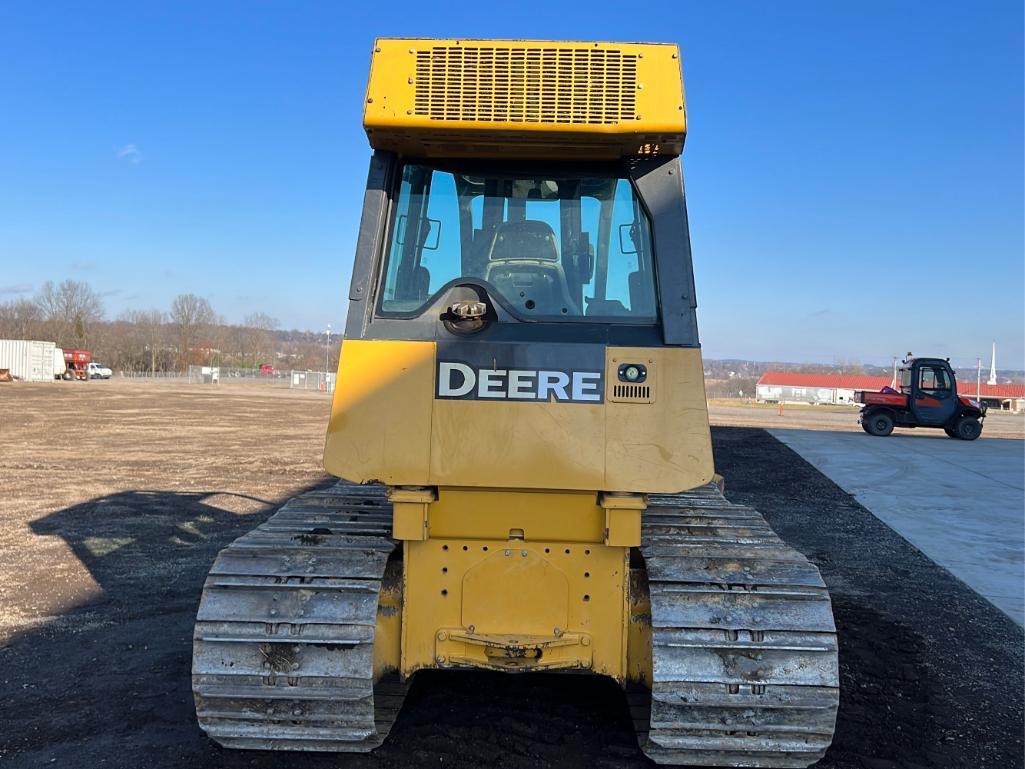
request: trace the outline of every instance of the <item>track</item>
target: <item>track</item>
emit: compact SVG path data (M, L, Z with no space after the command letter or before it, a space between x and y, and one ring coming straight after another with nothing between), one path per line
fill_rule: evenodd
M401 705L406 687L390 676L374 683L373 648L378 602L383 580L396 579L386 568L395 543L390 539L391 507L382 488L341 484L294 498L257 529L241 537L219 553L204 587L194 632L193 687L199 724L217 743L233 748L327 751L369 751L383 742Z
M839 699L837 645L829 596L817 569L795 550L782 543L756 509L731 504L714 484L679 495L653 495L642 520L642 552L648 573L652 621L653 684L650 699L647 690L632 690L631 702L642 750L657 763L733 767L804 767L820 759L831 742Z
M831 740L838 702L837 645L829 597L817 570L801 554L784 544L755 510L728 502L717 486L711 485L679 495L653 495L643 519L642 547L651 602L654 686L629 691L638 739L645 753L657 763L733 767L804 767L821 758ZM400 707L406 687L393 676L374 683L373 644L381 585L397 585L400 573L386 568L395 543L390 537L391 507L381 487L361 487L345 483L294 498L260 527L235 541L219 554L205 585L194 634L193 686L200 725L218 743L233 748L365 752L383 743Z

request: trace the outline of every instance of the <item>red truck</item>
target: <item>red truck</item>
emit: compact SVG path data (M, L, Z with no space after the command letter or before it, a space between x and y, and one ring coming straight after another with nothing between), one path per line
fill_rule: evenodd
M76 379L84 381L89 380L88 366L92 359L90 351L78 349L64 349L63 353L67 370L62 377L67 380Z
M942 428L949 437L964 440L976 440L981 434L987 407L979 401L957 395L956 378L948 360L933 358L907 358L901 371L900 391L888 387L879 392L864 391L855 394L855 401L865 404L858 419L865 432L875 436L889 436L895 427L923 427Z

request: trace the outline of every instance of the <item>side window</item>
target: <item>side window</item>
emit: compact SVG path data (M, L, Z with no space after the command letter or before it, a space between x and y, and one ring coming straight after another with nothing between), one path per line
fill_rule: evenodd
M454 177L450 173L434 170L432 177L427 213L427 231L422 234L421 267L427 271L427 291L422 294L424 298L437 290L446 283L462 275L460 228L458 203Z
M636 202L631 185L626 179L619 179L616 185L613 201L607 275L606 298L620 301L628 310L641 315L654 313L654 287L650 277L642 280L640 274L642 259L651 256L641 253L651 241L647 218Z
M919 385L920 389L932 392L945 391L949 391L948 379L944 369L929 366L921 368Z
M590 244L597 244L597 253L592 252L592 257L597 257L597 266L591 273L583 287L588 315L607 315L616 316L628 314L638 317L656 317L656 310L654 278L651 272L652 257L650 228L647 217L636 200L629 180L617 179L609 197L602 200L588 196L581 196L581 217L583 231L589 235Z
M902 368L900 374L900 385L903 391L910 392L912 385L912 373L910 367Z
M394 301L398 282L397 277L401 259L394 257L388 261L384 287L384 301ZM406 216L399 216L393 230L388 253L395 254L400 254L406 231ZM398 210L403 212L407 210L410 204L411 186L408 178L408 174L404 174L400 187L398 202Z

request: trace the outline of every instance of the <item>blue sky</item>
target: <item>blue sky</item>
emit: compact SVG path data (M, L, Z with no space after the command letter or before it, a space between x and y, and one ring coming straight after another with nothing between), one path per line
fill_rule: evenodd
M375 35L676 41L681 44L691 126L684 158L705 356L759 359L888 361L894 353L943 354L964 365L996 343L1001 366L1025 368L1023 241L1023 12L1021 2L735 2L646 5L583 3L379 3L354 11L339 3L209 2L85 3L7 2L0 6L0 301L32 294L45 279L84 279L104 295L109 317L129 308L167 308L174 294L189 291L206 296L230 322L258 309L295 328L341 326L369 151L360 123L369 55Z

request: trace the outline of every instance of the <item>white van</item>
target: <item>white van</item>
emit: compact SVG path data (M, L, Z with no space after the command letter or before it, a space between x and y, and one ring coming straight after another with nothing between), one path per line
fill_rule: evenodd
M112 375L112 370L100 363L94 361L89 363L87 366L87 374L90 379L102 378L103 379L110 379Z

